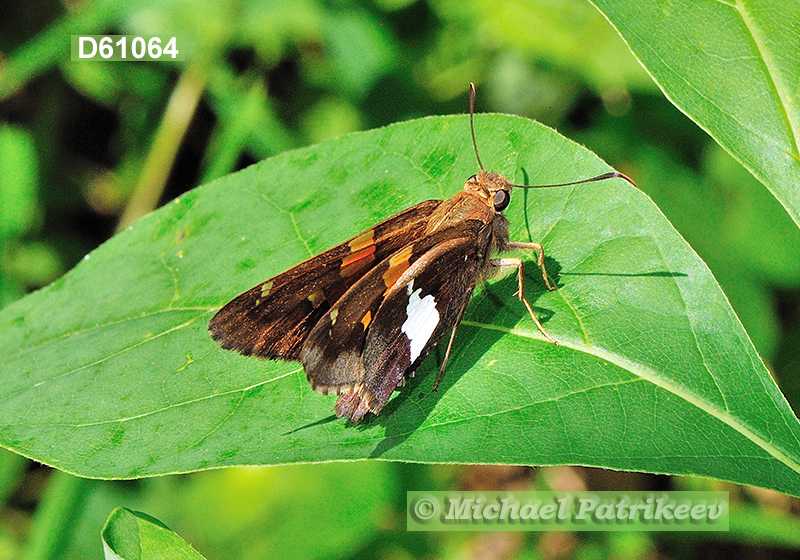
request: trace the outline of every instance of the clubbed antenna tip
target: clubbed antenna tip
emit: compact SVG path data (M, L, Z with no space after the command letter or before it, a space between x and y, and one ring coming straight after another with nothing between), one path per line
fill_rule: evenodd
M570 182L556 184L542 185L512 185L517 188L545 188L567 186L580 184L604 180L616 178L621 178L625 180L635 187L639 188L632 179L623 173L616 171L605 173L594 177Z

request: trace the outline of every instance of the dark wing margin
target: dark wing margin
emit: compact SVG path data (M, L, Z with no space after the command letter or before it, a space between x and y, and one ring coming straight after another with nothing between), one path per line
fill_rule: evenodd
M210 335L225 349L234 350L242 354L271 359L298 360L302 346L312 328L324 316L346 291L378 263L424 233L428 219L442 201L428 200L395 215L341 244L305 261L241 294L223 306L209 322Z

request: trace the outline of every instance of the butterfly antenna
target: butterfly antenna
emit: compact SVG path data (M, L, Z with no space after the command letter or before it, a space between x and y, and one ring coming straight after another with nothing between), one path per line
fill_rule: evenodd
M473 145L476 157L481 170L485 171L484 167L479 156L476 140L474 128L474 108L476 93L476 91L474 83L470 82L469 98L470 114L470 125Z
M635 187L639 188L632 179L623 173L617 171L613 171L589 178L581 180L557 184L539 185L512 185L516 188L544 188L568 186L604 180L616 178L621 178L625 180Z

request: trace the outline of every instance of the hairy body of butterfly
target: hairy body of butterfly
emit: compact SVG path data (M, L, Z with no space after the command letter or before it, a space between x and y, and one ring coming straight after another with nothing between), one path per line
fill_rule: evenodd
M508 223L502 212L509 203L512 186L502 175L481 171L466 182L464 190L446 201L429 200L403 211L345 242L245 292L224 306L208 324L212 335L224 348L263 358L301 361L310 384L317 392L339 394L335 409L336 415L358 421L368 412L379 413L395 389L403 385L443 336L451 331L450 343L477 283L499 267L518 267L521 298L537 325L549 340L555 342L542 327L524 296L521 259L492 259L493 254L509 249L539 250L538 260L547 288L553 289L546 277L542 247L535 243L515 243L508 240ZM441 372L450 351L449 345Z

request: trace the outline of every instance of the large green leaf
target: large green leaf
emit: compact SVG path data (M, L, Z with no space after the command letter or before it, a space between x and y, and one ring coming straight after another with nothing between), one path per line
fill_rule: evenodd
M760 180L785 207L796 223L800 225L800 63L800 2L779 0L729 0L711 1L681 0L592 0L619 31L634 53L672 102L703 128Z
M560 345L546 343L515 296L514 275L491 282L475 296L458 335L440 393L431 394L437 356L428 359L414 380L378 415L358 427L332 417L333 397L312 393L299 364L262 361L222 350L208 337L206 323L221 305L243 290L421 200L454 195L476 168L466 116L422 119L354 135L275 157L189 192L104 244L61 280L0 312L0 346L6 350L0 364L0 444L65 470L92 477L136 477L222 466L372 458L428 462L575 463L623 469L708 475L800 495L800 424L773 382L708 269L644 194L621 180L534 191L515 191L509 211L513 239L542 241L548 255L547 266L561 288L546 294L534 263L528 269L528 295ZM518 183L543 184L596 175L609 169L597 157L543 126L518 117L479 114L475 128L485 163Z

